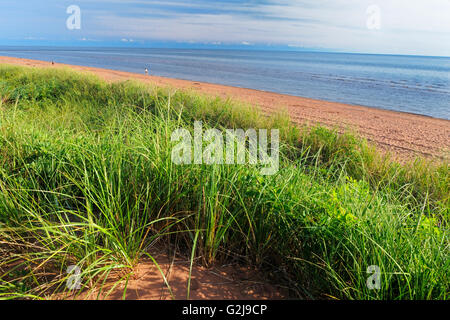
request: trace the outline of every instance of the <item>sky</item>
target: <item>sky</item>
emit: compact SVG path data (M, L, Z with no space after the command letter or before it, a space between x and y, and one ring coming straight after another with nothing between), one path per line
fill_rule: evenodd
M238 0L173 0L68 0L0 0L0 45L26 45L156 47L222 48L331 51L346 52L450 56L450 0ZM80 9L79 13L66 10L73 5Z

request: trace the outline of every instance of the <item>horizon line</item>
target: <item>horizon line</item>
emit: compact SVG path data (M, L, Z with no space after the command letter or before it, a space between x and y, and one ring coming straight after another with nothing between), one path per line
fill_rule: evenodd
M287 45L250 45L228 44L224 44L220 46L204 43L198 43L197 46L190 46L182 47L174 45L170 46L159 45L153 46L135 46L128 43L128 45L108 44L101 45L84 43L74 44L69 45L65 44L15 44L0 44L0 48L9 47L33 47L56 48L89 48L93 49L97 48L122 49L161 49L184 50L195 50L240 51L261 51L284 52L320 53L347 54L370 55L401 56L426 57L445 58L450 58L450 56L417 54L393 53L376 53L356 51L346 51L334 49L322 48L294 47ZM178 43L182 46L188 43Z

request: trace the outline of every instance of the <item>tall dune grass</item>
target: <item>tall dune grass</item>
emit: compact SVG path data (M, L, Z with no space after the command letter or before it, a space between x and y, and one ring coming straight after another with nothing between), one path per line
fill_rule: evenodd
M343 299L447 299L449 284L449 193L450 178L448 161L437 164L420 158L407 164L397 164L355 135L338 133L321 127L299 128L292 124L286 115L263 116L254 108L245 104L173 89L144 86L135 82L107 83L94 77L59 69L43 70L6 66L0 66L0 298L47 298L66 291L67 266L78 265L82 272L82 287L77 293L102 289L108 278L128 279L135 265L144 257L152 257L158 244L177 244L180 250L207 265L238 258L243 263L255 265L272 280L288 284L296 298ZM256 167L245 165L174 165L171 160L171 133L179 127L192 128L194 120L202 120L207 128L278 128L282 137L280 171L272 176L262 176ZM381 289L371 291L367 285L367 267L377 265L381 270Z

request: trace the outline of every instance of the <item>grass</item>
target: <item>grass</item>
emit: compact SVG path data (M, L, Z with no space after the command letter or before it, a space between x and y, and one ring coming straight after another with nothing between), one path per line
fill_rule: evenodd
M354 134L342 134L320 127L295 127L284 114L266 117L247 104L199 95L191 92L147 86L135 82L107 83L94 77L63 70L0 66L0 299L20 298L45 299L56 293L67 292L66 283L70 276L66 271L71 264L81 269L82 285L78 293L104 288L107 280L118 275L126 282L134 267L141 259L155 255L157 244L177 245L186 255L207 266L237 258L244 264L256 266L272 280L289 284L293 297L321 299L449 299L449 203L450 169L447 161L436 163L421 159L402 164L397 163ZM262 176L257 167L248 165L174 165L171 160L171 132L181 127L192 130L194 120L202 120L205 128L278 128L281 136L280 170L274 176ZM369 290L367 267L377 264L381 271L380 290Z

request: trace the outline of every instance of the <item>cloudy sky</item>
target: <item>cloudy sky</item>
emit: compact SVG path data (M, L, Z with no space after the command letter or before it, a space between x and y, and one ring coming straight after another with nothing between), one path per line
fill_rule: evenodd
M152 47L157 45L195 47L201 46L222 48L233 47L286 49L306 49L374 53L435 55L450 56L450 0L216 0L174 0L69 0L0 0L0 45L40 45L44 44L61 45L90 45L94 46L111 45ZM67 7L77 5L81 11L81 29L67 29L67 19L72 15L67 13Z

